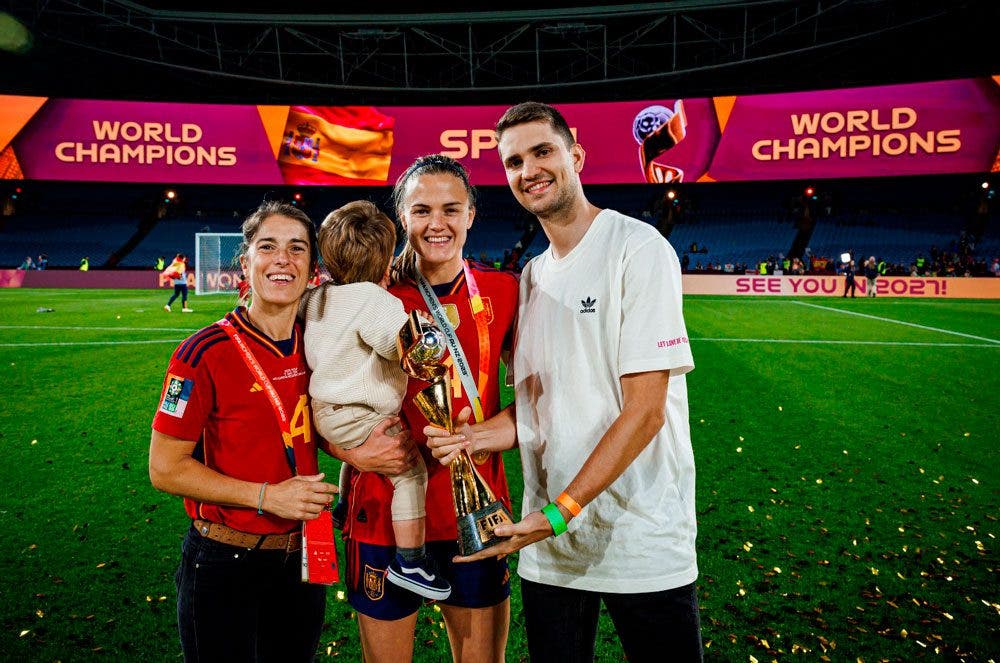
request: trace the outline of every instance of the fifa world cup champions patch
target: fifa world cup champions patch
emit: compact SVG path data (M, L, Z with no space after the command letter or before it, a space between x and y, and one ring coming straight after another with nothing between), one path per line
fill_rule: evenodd
M159 410L169 415L179 418L183 417L184 412L187 406L194 384L193 380L184 378L173 374L168 374L163 397Z

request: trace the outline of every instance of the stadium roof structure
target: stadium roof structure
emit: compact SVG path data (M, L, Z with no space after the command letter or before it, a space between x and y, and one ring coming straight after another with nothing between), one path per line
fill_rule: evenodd
M275 103L499 103L528 97L554 102L705 94L739 94L889 83L1000 74L1000 51L994 47L1000 3L990 0L685 0L584 5L580 2L505 2L503 11L474 9L469 3L435 3L432 10L374 8L363 12L332 2L329 13L317 12L318 2L241 2L241 13L231 13L232 3L107 0L8 0L6 10L29 30L33 43L0 54L0 92L69 97Z

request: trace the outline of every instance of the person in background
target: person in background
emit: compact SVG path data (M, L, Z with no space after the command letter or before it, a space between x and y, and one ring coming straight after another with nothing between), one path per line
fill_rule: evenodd
M187 259L184 254L178 253L170 264L163 272L166 277L171 280L174 289L172 295L164 306L164 311L171 312L171 306L178 297L181 297L182 305L182 312L187 313L194 312L187 305L188 296L187 273Z
M18 270L23 270L25 271L34 269L35 265L33 260L30 256L26 256L23 262L19 265Z
M89 271L89 256L84 256L80 262L79 271L85 271L83 272Z
M866 279L866 296L872 298L876 298L876 284L879 274L875 258L876 257L872 256L865 262L864 271Z
M844 265L843 274L845 278L844 291L842 297L846 297L849 291L851 298L855 298L856 285L855 278L855 262L852 258Z
M45 270L47 266L48 260L47 254L39 254L39 255L36 261L35 268L37 270Z
M164 256L158 256L155 262L154 269L159 272L162 272L165 268L166 265Z

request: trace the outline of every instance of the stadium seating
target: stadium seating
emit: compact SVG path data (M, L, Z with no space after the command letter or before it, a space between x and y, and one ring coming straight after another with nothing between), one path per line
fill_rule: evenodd
M721 219L703 218L694 223L682 223L675 226L668 240L680 257L687 252L690 260L690 269L694 269L697 263L709 264L743 263L747 265L753 265L763 258L787 254L797 231L791 222L760 218L734 221ZM708 252L690 253L689 249L694 242Z
M822 194L832 196L831 210L822 201L814 206L815 227L807 244L813 256L835 257L848 250L861 257L875 255L905 267L933 246L952 252L969 219L969 178L936 178L933 183L948 206L918 199L921 181L888 179L823 183ZM162 194L162 188L70 183L36 183L31 186L37 200L0 224L0 267L15 268L28 256L48 255L50 268L76 268L83 256L90 256L91 268L98 268L137 233L142 215L148 217ZM701 185L677 187L681 201L668 239L680 257L695 243L709 251L689 254L690 268L727 263L753 265L769 256L787 255L798 233L792 202L802 195L798 183L770 183ZM290 198L293 191L205 186L183 188L164 216L119 262L122 268L148 268L159 256L170 257L179 252L194 256L196 232L237 232L244 216L265 198ZM492 263L514 247L534 218L520 206L505 186L480 187L476 222L468 238L466 255ZM588 186L588 196L593 203L655 224L661 215L664 188L642 185ZM367 198L386 210L390 207L391 187L321 187L304 190L304 208L318 225L329 211L353 199ZM1000 254L1000 229L994 212L975 248L975 256L988 261ZM525 252L531 257L544 251L548 242L540 227Z
M816 225L809 245L813 255L837 256L849 250L857 260L873 255L892 263L910 265L920 253L927 256L931 247L953 251L961 229L960 220L946 214L934 213L893 213L883 212L869 215L846 215L821 219Z
M82 257L89 256L91 267L98 267L106 261L113 251L136 232L137 222L124 216L107 216L96 219L92 216L36 215L26 215L17 218L17 224L9 223L0 235L0 267L18 267L27 255L34 258L43 253L48 256L49 267L78 267Z

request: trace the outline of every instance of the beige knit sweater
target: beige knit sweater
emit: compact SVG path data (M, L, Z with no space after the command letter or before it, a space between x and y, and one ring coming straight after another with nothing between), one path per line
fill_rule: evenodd
M312 371L309 388L310 396L315 400L342 405L363 405L383 415L398 414L406 389L407 377L399 366L396 338L408 317L400 300L375 283L363 282L344 285L334 285L328 282L306 292L302 309L305 321L304 342L306 359Z

